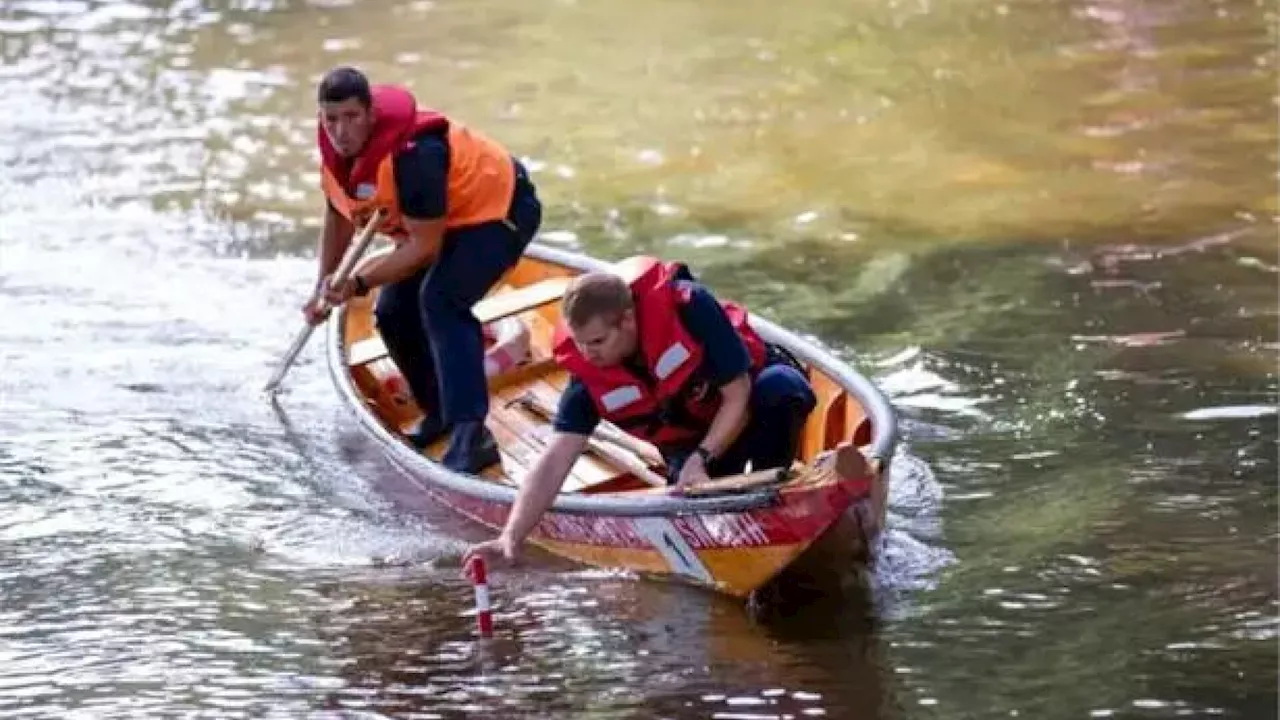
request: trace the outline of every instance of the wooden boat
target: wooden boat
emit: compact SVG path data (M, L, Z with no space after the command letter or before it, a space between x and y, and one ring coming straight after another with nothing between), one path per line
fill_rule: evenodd
M806 368L818 398L792 468L756 469L744 475L716 479L679 497L664 488L660 457L651 446L604 424L591 441L590 452L577 462L556 501L529 538L529 542L581 563L698 584L732 596L746 597L814 548L819 539L834 539L836 557L866 566L884 519L889 464L896 440L895 416L887 400L873 384L818 346L755 314L753 324L766 340L786 347ZM421 415L375 329L372 312L374 296L354 299L329 317L327 351L332 380L366 432L396 466L447 507L494 529L502 527L521 482L551 433L549 416L568 377L550 358L550 340L559 315L559 301L570 278L585 271L625 267L533 243L519 263L473 311L485 325L491 409L487 423L499 441L503 461L478 475L459 474L437 463L446 441L419 452L402 435Z

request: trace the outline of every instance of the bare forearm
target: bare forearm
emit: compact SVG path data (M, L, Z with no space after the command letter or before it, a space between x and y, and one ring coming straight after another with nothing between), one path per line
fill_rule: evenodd
M378 287L385 284L397 282L409 277L436 258L441 248L446 225L443 219L427 220L423 221L406 218L404 222L409 234L409 238L396 247L391 253L381 257L369 259L358 268L357 273L361 276L368 287Z
M397 246L389 255L368 257L360 263L356 273L362 276L366 285L370 287L377 287L402 280L412 275L433 258L432 254L419 243L407 242Z
M548 448L539 459L523 482L502 533L514 545L520 545L539 522L542 516L553 503L570 471L586 444L586 437L556 433Z
M716 456L722 454L738 437L749 421L749 404L750 382L744 374L722 388L722 400L707 432L700 444Z

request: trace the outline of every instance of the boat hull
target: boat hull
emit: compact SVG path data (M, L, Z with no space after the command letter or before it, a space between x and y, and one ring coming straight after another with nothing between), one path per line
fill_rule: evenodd
M592 566L629 571L641 575L699 585L734 597L745 597L781 572L837 523L853 521L857 537L862 538L862 519L872 504L865 480L858 479L807 489L774 494L772 500L758 508L737 512L715 512L679 515L613 515L547 511L527 541L558 556ZM511 505L447 489L417 468L402 468L420 487L443 506L497 531L505 522ZM848 558L861 558L865 545L859 541L840 552Z
M836 553L835 563L866 560L884 516L885 469L894 444L892 414L875 387L811 344L762 319L756 321L767 340L780 341L821 373L825 388L843 389L857 399L862 424L844 420L855 415L833 400L825 404L828 417L818 429L828 438L849 435L837 446L821 446L785 480L696 497L676 497L657 487L615 492L606 481L580 492L562 492L527 540L554 554L583 564L700 585L735 597L746 597L790 566L825 537L823 554ZM484 477L456 473L411 447L399 432L403 417L391 417L371 396L370 380L356 373L350 365L353 332L369 334L372 322L347 314L370 311L367 304L349 304L329 320L329 369L339 394L352 409L366 434L381 446L388 458L438 503L492 529L503 526L514 502L521 475L505 468ZM534 276L599 268L599 261L531 245L528 262L545 262L550 270L537 269ZM531 433L508 432L514 441L536 446Z

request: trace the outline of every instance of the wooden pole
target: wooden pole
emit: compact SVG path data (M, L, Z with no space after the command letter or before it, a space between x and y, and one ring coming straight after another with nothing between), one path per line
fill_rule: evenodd
M385 210L377 209L354 242L349 246L333 276L332 284L337 285L343 284L371 241L377 228L381 223ZM277 368L264 387L266 393L273 394L277 391L284 377L304 347L316 326L305 321L302 327Z

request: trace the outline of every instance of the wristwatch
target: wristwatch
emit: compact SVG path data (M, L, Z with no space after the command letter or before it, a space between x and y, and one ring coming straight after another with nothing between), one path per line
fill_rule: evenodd
M355 296L364 296L368 293L369 289L362 275L357 274L353 276Z
M700 445L694 449L692 454L695 454L701 457L703 462L704 466L712 462L713 458L712 452Z

